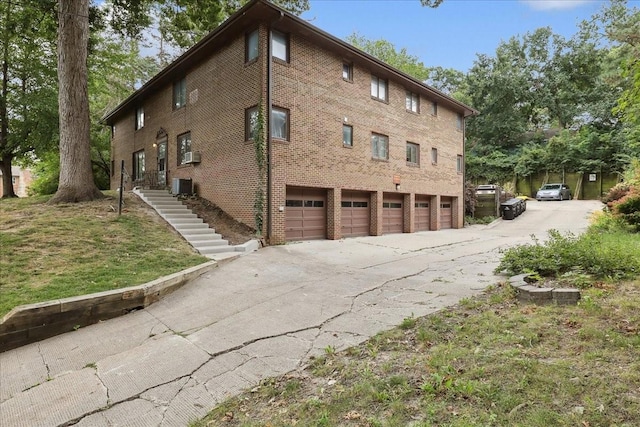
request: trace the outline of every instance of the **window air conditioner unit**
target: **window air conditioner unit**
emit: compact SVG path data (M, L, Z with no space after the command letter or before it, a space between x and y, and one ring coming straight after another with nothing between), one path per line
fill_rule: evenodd
M185 156L185 163L200 163L201 161L201 156L199 152L186 152L184 156Z

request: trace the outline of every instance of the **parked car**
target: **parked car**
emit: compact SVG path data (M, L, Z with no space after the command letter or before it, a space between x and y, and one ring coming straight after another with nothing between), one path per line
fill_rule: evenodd
M538 201L547 200L559 200L559 201L571 199L571 192L569 188L566 184L556 183L543 185L536 193L536 198Z

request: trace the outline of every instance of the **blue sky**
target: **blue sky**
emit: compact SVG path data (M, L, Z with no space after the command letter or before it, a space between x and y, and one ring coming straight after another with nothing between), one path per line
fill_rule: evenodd
M478 52L493 55L501 40L508 40L511 36L522 35L541 27L550 26L554 32L569 38L576 33L579 22L590 17L609 2L604 0L446 0L436 9L421 6L419 0L310 0L311 8L300 17L336 37L343 39L355 32L369 39L385 39L394 44L397 49L406 48L408 53L417 57L427 66L439 66L466 71L472 66ZM632 0L629 4L640 5L640 0Z

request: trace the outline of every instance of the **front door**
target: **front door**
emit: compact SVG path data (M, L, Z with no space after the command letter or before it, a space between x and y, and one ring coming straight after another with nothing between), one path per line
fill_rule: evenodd
M166 139L165 141L159 142L157 146L158 158L157 160L158 164L158 187L166 187L167 183L166 168L166 160L167 144Z

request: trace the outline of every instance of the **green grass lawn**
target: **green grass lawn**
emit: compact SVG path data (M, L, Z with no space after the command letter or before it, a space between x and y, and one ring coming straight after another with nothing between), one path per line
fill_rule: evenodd
M107 197L100 201L72 204L47 205L48 197L33 197L18 199L0 199L0 317L18 305L43 301L138 285L207 261L205 257L199 255L157 215L133 195L125 194L125 203L122 215L118 217L116 193L106 192Z

